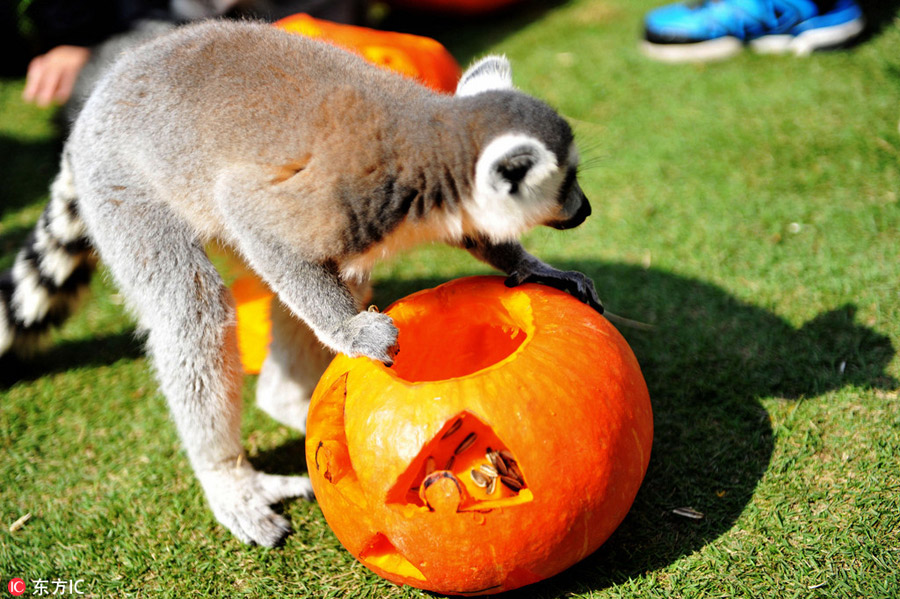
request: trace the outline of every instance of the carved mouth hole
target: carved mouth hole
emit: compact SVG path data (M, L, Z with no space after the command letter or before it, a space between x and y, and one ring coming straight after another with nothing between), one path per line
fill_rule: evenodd
M439 304L425 313L400 313L394 316L404 324L400 328L399 345L401 349L395 360L392 370L395 375L409 382L437 381L466 376L496 364L514 353L526 341L531 310L530 305L510 305L495 297L483 298L465 302L455 301L440 295L434 300Z
M533 497L521 468L515 456L489 426L469 412L463 412L448 421L431 441L426 444L387 495L387 502L398 506L411 506L423 509L431 509L425 493L429 477L433 477L435 472L449 473L461 484L458 511L484 510L531 501Z
M414 565L399 552L383 533L378 533L372 539L366 548L360 553L359 558L364 564L372 568L381 570L409 578L425 581L425 577L418 568Z

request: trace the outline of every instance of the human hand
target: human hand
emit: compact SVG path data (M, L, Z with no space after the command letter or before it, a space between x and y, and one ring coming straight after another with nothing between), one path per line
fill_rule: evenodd
M60 104L64 103L69 99L79 73L90 57L90 48L78 46L61 45L52 49L45 54L35 57L30 63L27 71L25 88L23 92L23 100L45 108L55 102Z

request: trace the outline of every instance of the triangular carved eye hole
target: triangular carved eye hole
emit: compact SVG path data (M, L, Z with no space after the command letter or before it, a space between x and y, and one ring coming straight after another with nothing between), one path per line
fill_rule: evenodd
M417 506L433 511L453 508L457 511L482 510L530 501L533 497L519 463L515 456L490 427L469 412L463 412L447 422L433 439L425 445L388 494L387 503ZM450 485L445 479L453 479L456 484Z

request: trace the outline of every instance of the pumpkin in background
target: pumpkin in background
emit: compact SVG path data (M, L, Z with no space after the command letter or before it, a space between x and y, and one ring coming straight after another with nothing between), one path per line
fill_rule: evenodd
M341 24L317 19L305 14L298 14L276 21L275 26L289 32L323 40L354 52L371 62L417 80L437 91L453 93L461 73L459 65L449 52L438 42L426 37Z
M238 348L242 366L245 372L255 374L260 372L263 363L268 353L268 347L271 341L271 305L274 295L265 283L254 274L247 272L236 279L230 287L235 300ZM240 259L232 257L235 261Z
M389 0L388 3L393 6L452 14L471 15L480 14L498 10L516 3L521 0Z
M297 14L276 22L275 26L292 33L320 39L355 52L371 62L417 80L437 91L450 93L454 91L461 72L458 63L441 44L430 38L339 24L314 18L304 14ZM236 302L238 343L243 370L251 374L259 373L271 340L270 303L274 294L243 263L233 252L222 250L228 269L241 274L231 287Z
M648 464L652 440L652 416L648 392L637 361L624 339L604 317L562 291L532 283L508 289L500 277L475 277L456 280L402 299L387 310L399 329L399 353L392 368L367 358L336 357L320 380L309 409L306 444L308 470L321 511L343 546L371 570L394 582L448 594L492 593L508 590L552 576L596 550L622 521L634 500Z

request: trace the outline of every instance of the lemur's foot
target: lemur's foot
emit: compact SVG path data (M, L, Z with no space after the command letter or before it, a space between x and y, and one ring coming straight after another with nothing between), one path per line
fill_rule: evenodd
M245 543L273 547L282 542L285 537L291 533L291 526L284 517L274 512L270 506L291 497L315 498L308 477L272 475L255 471L250 464L240 458L238 463L197 473L215 517L237 537Z
M604 308L599 298L591 279L579 271L562 271L542 263L530 265L526 268L521 268L509 274L504 283L509 287L514 287L527 282L541 283L569 293L577 299L591 306L600 314L604 314Z
M397 345L398 331L390 317L385 314L366 311L356 315L344 322L337 336L345 341L346 349L342 351L351 357L364 356L383 362L387 366L393 365L393 360L399 350Z

